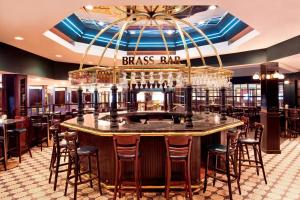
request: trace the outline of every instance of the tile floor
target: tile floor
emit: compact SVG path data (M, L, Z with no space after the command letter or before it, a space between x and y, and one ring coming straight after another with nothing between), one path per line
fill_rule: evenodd
M284 140L281 145L282 153L279 155L263 155L267 177L268 185L265 185L262 175L257 176L254 168L244 168L241 181L242 195L238 194L236 184L233 184L233 199L251 199L255 200L264 199L280 199L287 200L300 199L300 137L296 139L290 140ZM24 200L29 199L40 199L44 200L51 199L70 199L73 197L72 192L72 188L69 188L69 194L66 198L64 195L64 182L65 174L61 174L59 179L57 191L53 192L53 184L48 184L48 180L49 172L48 168L51 151L51 147L45 148L41 152L39 148L33 148L33 159L26 154L23 157L23 161L18 167L5 171L0 172L0 200L20 199ZM206 193L195 194L193 199L228 199L228 191L227 186L220 182L216 182L216 187L212 187L212 181L210 180ZM112 199L112 192L104 189L104 195L100 196L95 183L94 189L90 188L88 184L79 186L78 199ZM143 198L148 200L157 199L163 199L163 194L159 193L144 193ZM172 199L185 199L179 194L173 194ZM132 194L128 194L122 199L133 199Z

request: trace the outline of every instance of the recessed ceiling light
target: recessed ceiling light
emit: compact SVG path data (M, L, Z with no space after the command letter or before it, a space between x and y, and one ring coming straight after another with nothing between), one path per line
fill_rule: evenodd
M167 33L168 34L170 35L173 34L173 30L168 30Z
M216 5L212 5L208 7L208 10L214 10L218 7Z
M20 41L24 40L24 38L20 36L16 36L15 38L14 36L14 39Z
M130 34L134 34L137 33L133 30L132 30L128 32L130 32Z
M58 54L54 56L57 56L55 57L61 58L63 56L59 54Z
M42 81L41 80L40 78L35 78L34 80L38 82Z
M206 22L204 20L200 20L198 23L198 25L202 25Z
M93 10L94 7L92 7L94 6L89 4L84 7L88 10Z
M104 24L104 22L100 21L99 20L98 25L103 26Z

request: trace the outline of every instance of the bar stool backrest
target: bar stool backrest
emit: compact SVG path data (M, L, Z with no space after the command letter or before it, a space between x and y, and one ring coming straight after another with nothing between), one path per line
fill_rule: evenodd
M60 125L59 124L55 124L51 126L50 129L50 130L53 129L52 133L53 135L54 143L57 145L59 145L60 140L59 139Z
M241 127L244 132L245 130L248 134L249 126L249 121L250 123L249 117L243 116L241 116L240 120L244 123Z
M167 157L170 158L183 158L190 159L191 148L192 142L192 136L165 136L165 141L167 153Z
M241 131L239 130L235 130L237 131L228 131L227 134L227 156L234 155L232 154L237 153L237 149L239 136Z
M299 111L294 109L289 109L289 114L288 112L289 116L289 117L294 118L300 117Z
M140 139L140 135L114 135L113 138L114 148L116 159L125 158L129 159L133 159L138 158L139 148Z
M69 153L71 157L73 157L77 156L77 146L78 148L77 144L78 136L76 132L65 132L64 138L65 138L67 144L67 148Z
M259 141L260 144L261 142L262 136L264 129L264 125L260 123L258 123L256 122L254 126L255 126L255 131L254 138Z
M28 128L29 123L28 118L29 117L23 116L15 116L15 119L20 119L23 121L16 123L16 128Z
M289 117L287 118L288 126L287 128L290 130L295 131L299 130L298 129L298 123L300 118L298 117Z

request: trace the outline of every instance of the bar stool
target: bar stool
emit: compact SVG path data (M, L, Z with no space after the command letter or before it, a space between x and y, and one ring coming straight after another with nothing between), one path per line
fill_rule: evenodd
M78 185L89 182L91 187L93 187L92 180L97 179L98 179L98 185L101 196L102 194L100 175L100 173L99 156L98 158L99 153L98 148L94 146L79 146L77 142L78 138L78 136L76 132L65 132L64 138L65 138L67 146L69 158L66 182L64 196L65 194L66 197L67 193L68 184L71 183L71 179L75 178L74 183L74 199L76 200L77 198L77 189ZM88 159L88 170L80 173L80 169L81 159L87 157ZM96 157L97 171L97 175L92 175L91 157ZM88 179L82 180L81 176L85 174L89 174L89 178ZM74 170L74 175L71 175L71 172L73 168Z
M15 119L21 119L22 121L17 123L16 126L16 128L12 129L8 129L7 131L9 138L10 142L11 140L15 140L16 142L16 148L10 149L8 150L10 151L17 150L17 154L19 158L19 163L21 163L22 149L23 148L25 148L29 153L31 158L32 156L32 155L29 143L28 130L27 132L28 126L28 117L16 116ZM25 135L25 142L24 146L22 146L21 141L21 136L24 135Z
M4 166L4 170L6 171L7 170L7 166L5 161L4 152L4 147L5 149L4 144L4 137L2 136L0 136L0 140L1 148L2 151L1 151L3 155L3 156L0 157L0 161L2 161Z
M299 129L298 125L299 121L300 118L298 117L297 117L292 116L287 118L287 135L290 139L293 138L297 138L297 137L299 133Z
M68 170L66 169L60 170L59 168L63 166L68 165L68 163L60 163L61 161L62 154L64 153L66 159L67 150L67 146L66 141L62 138L64 138L64 132L60 133L59 125L58 124L56 125L52 125L50 128L50 132L53 136L54 143L53 144L52 154L50 162L49 171L50 169L49 183L51 183L52 175L52 173L55 173L54 186L54 192L56 189L57 185L58 173L64 172Z
M240 130L240 138L247 138L248 136L249 131L250 127L250 121L249 117L243 116L242 115L240 119L243 123L243 125L237 128L241 129ZM244 154L246 153L249 161L250 159L248 147L247 145L242 145L241 148L243 149L242 154L242 155L244 159ZM245 151L244 152L243 146L245 147ZM250 165L250 160L249 163Z
M261 141L264 128L264 125L260 123L255 123L255 133L254 138L240 138L239 143L239 149L240 155L244 152L243 151L242 146L252 146L254 151L254 159L256 160L252 160L243 158L240 156L239 160L239 178L240 180L241 172L241 166L256 167L257 175L259 175L259 168L262 168L265 184L267 184L266 176L265 173L264 166L261 153ZM242 163L246 161L250 162L254 162L255 164L256 165L251 165L250 163L249 165Z
M115 155L115 182L114 195L114 199L116 199L118 191L119 193L119 198L121 198L122 189L123 183L125 183L124 177L122 175L122 164L126 162L131 162L134 166L134 182L126 181L127 184L134 185L137 197L137 199L141 198L142 195L141 190L141 176L140 163L139 148L140 136L138 135L121 135L123 136L118 135L118 136L114 135L113 138L114 147Z
M48 142L47 133L48 125L47 118L43 116L39 115L37 116L32 116L30 117L31 125L32 128L34 133L37 137L37 143L41 146L41 150L42 152L43 143L46 142L47 142L47 146L49 146Z
M239 176L237 171L238 151L238 140L240 132L240 130L236 130L238 131L231 131L227 132L227 142L226 146L224 145L217 144L209 146L207 156L207 161L205 171L205 176L203 194L206 190L208 177L214 178L213 179L213 186L215 186L216 179L217 180L223 182L227 182L229 191L229 196L231 200L232 200L232 192L231 183L235 181L237 181L238 190L241 195L241 191L239 181ZM214 163L213 167L212 174L209 174L208 171L209 165L209 161L211 156L214 156ZM218 161L224 161L225 163L225 170L220 168L218 168ZM221 179L223 178L217 176L217 173L226 175L228 179ZM232 164L233 170L234 173L231 173L230 166L230 164ZM219 165L221 166L224 164L220 163Z
M191 165L190 167L191 161L191 154L192 136L165 136L166 152L166 178L165 195L166 199L169 199L169 194L171 182L172 163L182 163L184 166L184 176L185 180L183 182L185 190L185 195L191 199L193 199L191 185L191 170L190 172Z
M56 124L61 122L61 117L62 119L61 114L61 112L60 111L58 112L54 112L54 113L51 117L51 121L50 119L51 125Z

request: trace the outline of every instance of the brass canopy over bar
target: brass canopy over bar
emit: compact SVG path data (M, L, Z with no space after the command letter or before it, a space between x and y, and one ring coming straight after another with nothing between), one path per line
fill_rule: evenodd
M112 80L111 83L116 84L122 72L128 73L133 72L165 72L183 72L186 79L186 83L191 84L191 74L200 74L202 73L223 76L226 78L232 77L233 71L223 69L223 65L219 54L216 48L204 32L192 23L186 20L175 17L176 14L190 8L190 6L156 6L126 6L132 11L124 10L119 7L113 7L107 10L105 6L95 7L94 12L104 13L119 12L115 14L121 18L113 22L98 32L89 44L81 60L79 70L71 71L69 72L69 76L72 81L72 84L92 84L95 80L94 84L101 83L101 79L97 78L99 73L108 76L113 76L108 80ZM125 31L132 25L141 21L145 21L142 26L133 53L133 59L135 60L143 33L147 26L151 26L155 25L160 34L163 41L168 58L170 57L170 53L167 41L162 28L161 21L166 23L175 28L178 32L182 41L186 57L186 65L182 64L170 64L169 62L157 64L136 65L118 66L118 54L122 37ZM114 26L121 23L123 23L120 31L113 36L103 50L97 64L97 67L83 68L84 61L91 47L100 36ZM200 48L187 31L181 27L180 23L192 28L198 32L207 42L212 48L219 63L219 67L206 66L204 56ZM186 38L188 38L196 49L202 61L203 66L200 67L192 66ZM108 67L100 67L105 54L115 39L116 41L115 50L113 56L113 65ZM87 81L74 81L76 78L84 80L85 79L91 79ZM106 77L105 82L106 83L108 79Z

